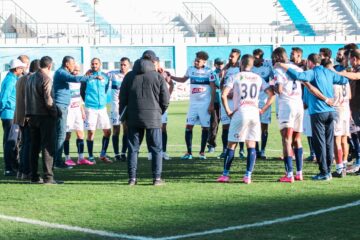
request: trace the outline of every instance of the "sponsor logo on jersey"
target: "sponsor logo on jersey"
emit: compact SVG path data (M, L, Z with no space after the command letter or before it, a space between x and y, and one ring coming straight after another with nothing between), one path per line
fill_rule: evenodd
M195 94L204 92L207 90L204 88L193 88L192 90L192 94Z

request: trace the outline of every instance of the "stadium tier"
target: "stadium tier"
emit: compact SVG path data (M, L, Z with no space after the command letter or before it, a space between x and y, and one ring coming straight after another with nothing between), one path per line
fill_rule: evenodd
M41 43L66 43L112 44L131 43L135 44L144 43L151 44L155 42L170 43L177 41L201 41L201 38L226 38L217 41L241 42L250 40L255 41L283 41L279 37L285 40L289 37L294 37L337 36L355 35L359 33L359 9L353 0L323 0L319 1L311 0L280 0L276 1L260 0L247 1L243 4L234 6L234 2L229 0L221 1L215 0L204 2L191 2L156 0L151 2L145 1L132 1L125 4L119 1L105 0L53 0L50 4L43 0L2 0L0 13L1 41L21 41ZM45 11L39 6L47 6Z

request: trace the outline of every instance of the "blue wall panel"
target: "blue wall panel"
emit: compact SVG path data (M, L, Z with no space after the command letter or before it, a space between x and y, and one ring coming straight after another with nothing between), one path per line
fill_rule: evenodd
M0 72L5 70L5 64L8 64L12 59L16 58L20 55L24 54L29 56L31 60L35 59L39 59L44 56L50 56L53 60L55 64L54 67L57 68L61 66L62 58L67 55L73 56L77 62L81 62L81 48L79 47L23 47L4 47L0 49Z

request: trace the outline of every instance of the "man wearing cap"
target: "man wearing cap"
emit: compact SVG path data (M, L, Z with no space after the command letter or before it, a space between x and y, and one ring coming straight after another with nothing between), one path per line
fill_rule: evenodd
M154 63L157 57L153 51L148 50L143 53L142 58L135 61L133 70L126 75L120 89L120 107L119 111L121 116L124 115L120 120L125 120L128 127L128 161L129 185L131 186L137 183L136 177L138 154L141 142L146 130L146 139L148 147L152 155L152 165L153 185L158 186L164 184L161 178L162 168L162 134L161 130L162 124L162 115L167 109L169 102L169 91L164 78L156 71Z
M218 126L220 119L220 103L221 99L220 82L220 74L222 70L224 67L224 62L225 61L220 58L216 58L214 61L214 66L215 68L213 73L216 78L215 81L216 92L216 96L214 100L214 110L211 114L208 141L208 152L210 153L215 151L216 143L216 139L218 130Z
M13 176L16 174L12 161L13 154L14 148L8 147L6 143L9 136L10 130L13 124L14 115L16 102L16 83L18 79L23 73L24 69L26 65L18 59L15 59L10 62L10 69L8 73L2 82L1 86L0 99L0 116L2 121L3 131L3 145L5 166L4 176Z

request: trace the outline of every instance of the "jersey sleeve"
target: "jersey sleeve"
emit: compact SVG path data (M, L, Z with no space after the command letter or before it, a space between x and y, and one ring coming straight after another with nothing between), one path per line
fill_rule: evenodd
M216 82L217 78L216 74L212 71L210 71L209 74L209 82Z
M283 84L281 85L285 84L286 80L287 80L286 76L284 72L278 68L274 68L274 72L273 70L274 76L274 84Z
M186 72L184 76L185 77L189 78L190 76L191 67L189 67Z
M224 85L225 87L229 87L227 88L233 89L235 80L234 76L230 76L229 78L228 76L226 83Z
M265 91L270 87L269 83L268 83L263 79L261 77L261 84L260 91Z

